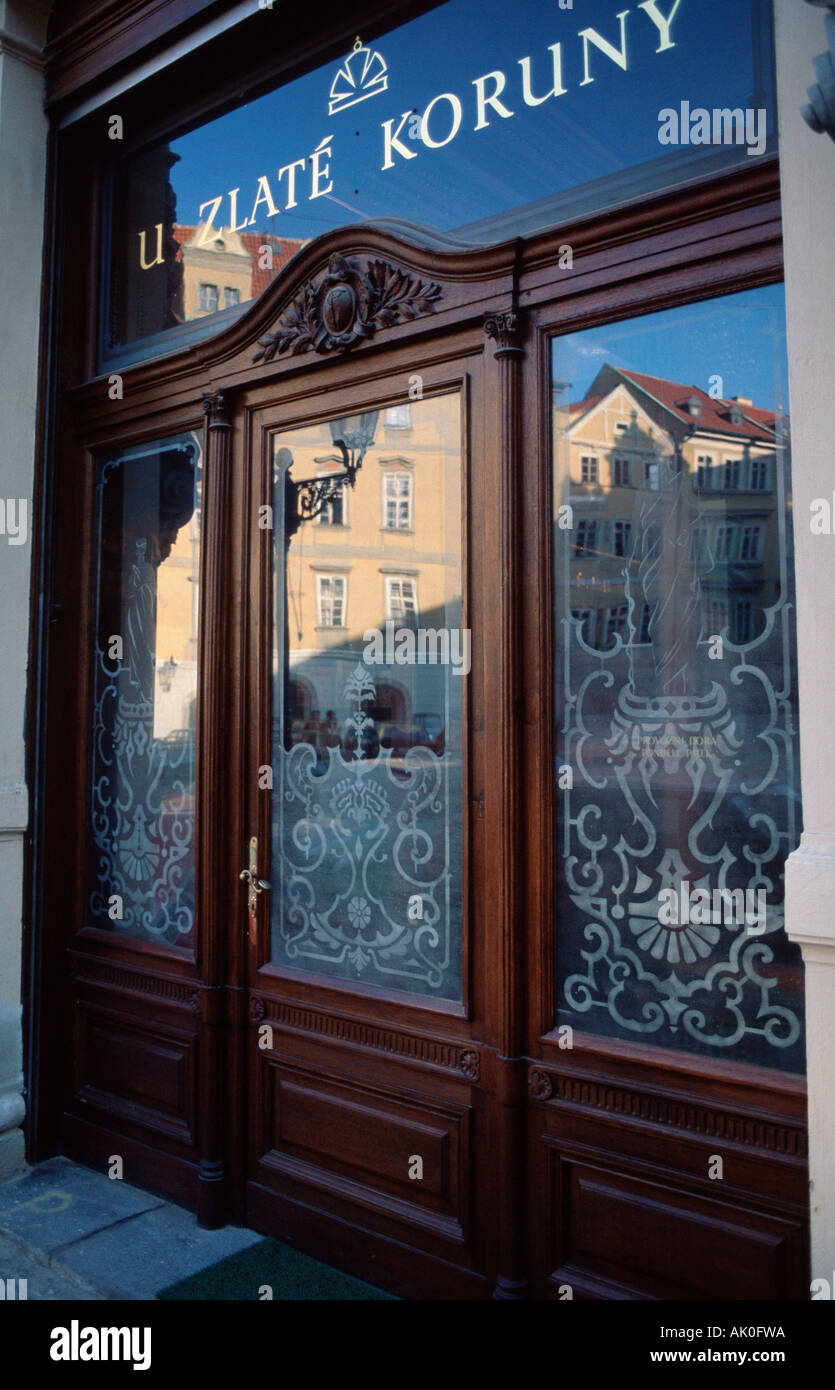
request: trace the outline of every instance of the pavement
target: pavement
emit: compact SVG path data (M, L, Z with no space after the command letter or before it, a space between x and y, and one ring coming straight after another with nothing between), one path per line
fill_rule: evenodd
M62 1157L49 1160L0 1185L0 1279L5 1280L6 1298L24 1293L21 1285L9 1286L8 1280L26 1281L25 1296L30 1300L150 1300L166 1287L264 1239L251 1230L230 1226L212 1232L199 1228L194 1213Z

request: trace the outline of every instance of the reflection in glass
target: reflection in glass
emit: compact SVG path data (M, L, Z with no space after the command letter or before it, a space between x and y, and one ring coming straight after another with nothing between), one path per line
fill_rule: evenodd
M450 395L413 403L407 421L375 413L283 433L274 438L275 592L273 671L273 729L272 960L360 984L458 1000L461 988L462 763L461 748L463 661L453 664L461 649L461 428L458 396ZM388 477L409 480L411 527L390 526ZM340 479L356 469L354 489Z
M110 259L111 331L105 353L172 327L214 315L256 298L306 243L342 225L392 217L454 233L469 242L494 242L570 221L646 193L717 174L766 153L766 144L745 147L744 112L750 112L773 152L774 114L770 4L707 0L628 6L617 0L590 0L564 10L552 0L448 0L347 53L163 142L134 152L115 150ZM662 142L661 114L686 93L695 112L728 113L728 129L711 121L706 143L682 120L679 144Z
M555 659L558 811L558 1020L589 1031L799 1071L803 1065L801 957L783 931L783 864L800 834L788 433L783 401L782 292L774 287L554 340Z
M194 919L194 814L199 595L200 437L189 433L101 460L97 472L98 548L95 657L88 862L87 924L128 936L182 946L191 944Z

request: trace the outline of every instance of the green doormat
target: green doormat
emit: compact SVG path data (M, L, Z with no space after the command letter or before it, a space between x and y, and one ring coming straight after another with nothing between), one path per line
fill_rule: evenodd
M274 1239L268 1238L190 1277L161 1290L156 1297L162 1300L228 1300L257 1301L264 1296L259 1292L265 1284L271 1288L273 1300L314 1300L325 1301L392 1300L394 1296L324 1264Z

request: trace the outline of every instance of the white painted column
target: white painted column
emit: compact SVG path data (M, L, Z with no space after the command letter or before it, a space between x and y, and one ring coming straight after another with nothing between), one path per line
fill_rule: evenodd
M814 134L799 114L814 80L813 58L826 50L824 18L828 10L793 0L775 0L780 155L785 259L796 563L799 667L799 718L804 831L800 846L786 861L786 919L789 936L801 945L806 972L812 1255L812 1278L832 1281L835 1268L835 536L810 533L810 503L818 497L832 500L835 487L835 331L832 306L835 289L835 144L826 133Z
M21 1008L21 930L23 839L28 817L24 754L24 728L29 634L33 491L47 123L43 111L43 73L41 55L49 6L33 0L0 0L0 206L3 210L4 233L0 270L0 303L3 307L3 328L0 341L0 496L4 503L0 536L0 899L0 1181L24 1164ZM25 526L19 544L9 531L19 526L25 505Z

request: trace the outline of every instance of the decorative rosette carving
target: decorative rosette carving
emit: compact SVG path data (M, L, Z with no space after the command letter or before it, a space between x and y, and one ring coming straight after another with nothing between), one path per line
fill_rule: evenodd
M478 1052L473 1049L466 1049L461 1052L459 1056L459 1068L468 1078L474 1081L478 1081L480 1074L480 1058Z
M543 1069L534 1067L528 1073L528 1090L531 1097L537 1100L547 1100L553 1095L553 1086L549 1074Z

